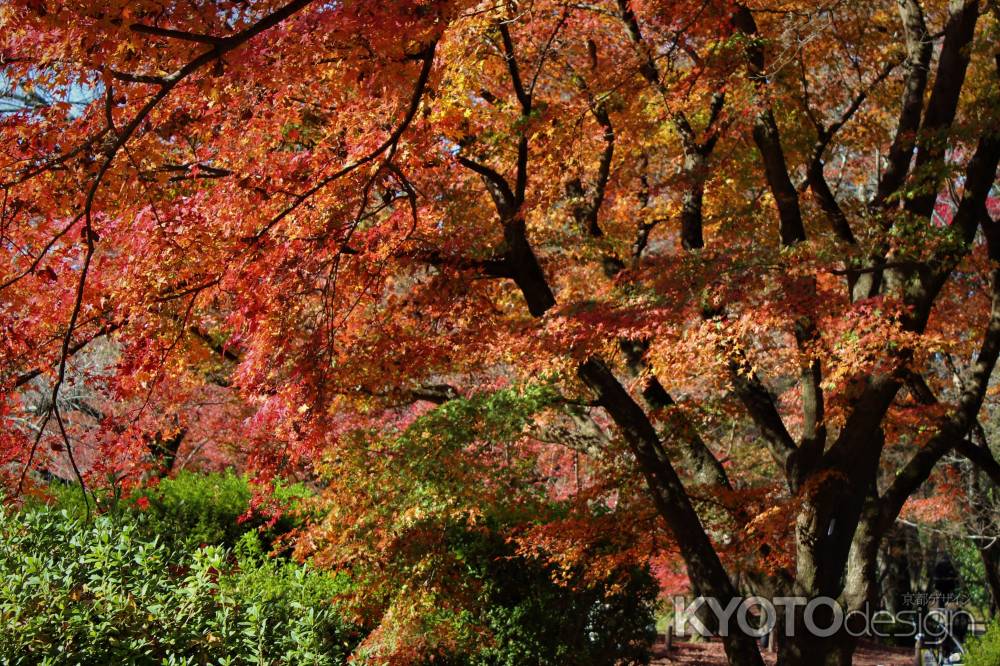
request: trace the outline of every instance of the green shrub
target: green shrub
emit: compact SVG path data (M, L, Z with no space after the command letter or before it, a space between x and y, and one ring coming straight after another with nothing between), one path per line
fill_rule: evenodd
M988 628L986 633L979 638L970 640L966 647L967 651L963 662L964 666L997 666L1000 662L1000 621L994 621Z
M970 540L957 539L948 544L952 560L957 568L960 582L960 592L969 598L965 605L978 609L988 609L990 601L990 592L986 583L987 577L982 558L977 543Z
M249 510L252 491L246 479L231 472L204 475L183 472L174 478L164 478L154 487L141 491L132 501L145 499L148 503L146 524L165 539L180 539L186 546L195 547L204 544L219 544L232 548L247 530L259 526L259 519L253 523L240 522L240 518Z
M162 542L193 548L205 545L220 545L232 549L243 535L250 531L258 531L267 548L275 537L297 526L296 520L286 513L268 525L268 517L252 513L248 516L253 490L247 477L230 471L206 474L181 470L175 477L162 479L156 485L136 491L129 497L120 499L104 490L95 493L97 513L143 512L146 516L140 527L151 536L158 536ZM48 490L52 505L65 510L74 516L83 517L86 513L79 487L75 484L52 483ZM281 504L288 505L308 493L301 485L278 487L275 499Z
M242 519L249 510L253 491L246 477L228 471L224 473L204 474L183 471L175 477L163 479L154 487L141 491L132 498L133 503L145 499L148 504L146 525L165 540L178 540L190 548L207 544L234 547L245 532L259 530L267 546L275 536L289 531L296 524L289 516L283 515L271 525L265 525L268 517L257 515ZM279 489L278 501L289 501L305 491L298 487Z
M0 664L78 664L341 664L357 642L357 631L340 617L331 599L344 588L344 580L286 561L265 558L255 534L246 534L233 552L214 545L188 552L145 535L145 516L98 516L89 524L65 512L39 507L16 513L0 507Z
M348 587L347 576L336 579L288 561L264 556L273 537L294 525L287 517L265 530L261 519L239 522L253 495L247 480L239 475L182 473L122 501L103 496L95 522L87 524L78 487L54 487L55 503L0 517L0 663L161 663L294 663L339 664L362 639L360 629L344 624L329 601ZM599 581L585 580L581 572L560 570L557 585L554 566L518 555L504 536L506 526L521 524L525 515L485 519L475 530L464 524L432 521L416 532L425 537L405 540L407 557L417 557L416 571L404 566L384 592L407 597L406 585L421 576L420 562L445 564L447 585L458 605L429 606L417 620L427 630L435 664L462 666L572 665L648 664L657 588L646 570L618 571ZM459 636L450 654L432 646L440 633ZM353 585L369 585L370 563L354 573ZM292 501L303 492L295 487L282 490L279 500Z

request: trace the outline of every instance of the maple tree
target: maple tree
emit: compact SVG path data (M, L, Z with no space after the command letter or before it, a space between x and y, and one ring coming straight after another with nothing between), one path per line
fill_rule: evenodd
M962 453L997 483L1000 471L987 443L972 436L1000 349L1000 245L994 189L1000 156L998 7L975 0L738 3L726 0L477 3L466 0L192 3L12 0L0 7L2 242L0 415L9 423L0 434L0 462L14 489L88 437L128 463L202 418L184 407L221 387L239 399L212 416L240 433L248 463L263 472L347 460L364 467L365 431L400 432L421 409L514 385L543 385L554 396L510 456L478 462L512 475L511 457L535 464L546 444L586 461L563 491L586 501L620 493L635 522L659 516L698 593L729 601L742 591L842 598L852 609L873 598L877 548L907 502L949 451ZM781 664L849 663L853 643L842 633L826 639L797 635L781 644ZM451 439L406 437L379 463L391 479L396 456L439 465L469 451L423 456ZM85 423L64 395L83 384L101 396L100 418ZM736 632L724 638L731 664L761 664L754 639ZM113 341L113 360L86 372L76 362L104 338ZM573 532L570 520L532 534L541 543ZM325 494L332 506L351 507L350 486ZM964 359L957 390L944 358ZM378 519L378 510L358 506L358 521Z

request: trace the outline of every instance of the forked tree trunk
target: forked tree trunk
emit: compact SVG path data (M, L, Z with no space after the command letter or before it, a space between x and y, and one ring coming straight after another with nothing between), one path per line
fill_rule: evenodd
M807 496L797 519L796 532L796 581L788 596L803 597L807 603L825 598L809 611L806 605L796 605L789 613L794 619L793 631L788 632L783 622L779 622L778 666L851 666L860 627L852 626L849 631L844 619L849 611L862 609L877 598L876 581L877 557L881 538L874 519L877 514L875 502L868 501L857 507L850 496L863 495L867 481L860 464L850 482L820 481L820 487L806 490ZM778 620L785 619L785 609L778 608Z
M593 357L578 366L578 375L597 395L599 403L606 409L622 432L645 478L658 512L662 515L678 545L694 587L703 595L714 597L724 608L740 595L729 577L662 445L658 434L642 410L601 359ZM763 662L755 639L734 627L722 638L730 666L763 666Z

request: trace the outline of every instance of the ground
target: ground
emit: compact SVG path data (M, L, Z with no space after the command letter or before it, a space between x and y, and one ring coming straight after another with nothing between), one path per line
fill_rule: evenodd
M701 643L691 643L677 642L668 655L662 644L656 644L654 651L654 658L652 662L653 666L725 666L726 662L721 642L713 641ZM872 644L861 644L858 649L853 660L854 666L912 666L914 662L913 648L889 648ZM764 653L766 664L775 664L775 655Z

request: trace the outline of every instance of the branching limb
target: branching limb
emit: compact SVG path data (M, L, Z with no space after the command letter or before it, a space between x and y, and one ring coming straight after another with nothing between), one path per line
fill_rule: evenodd
M935 464L950 450L966 437L976 421L991 376L1000 352L1000 268L994 268L991 275L992 302L989 320L977 358L969 369L956 407L932 437L905 465L896 475L892 483L879 499L880 509L879 516L880 524L884 529L895 520L907 498L911 496L929 476ZM914 395L927 397L927 391L919 388Z

